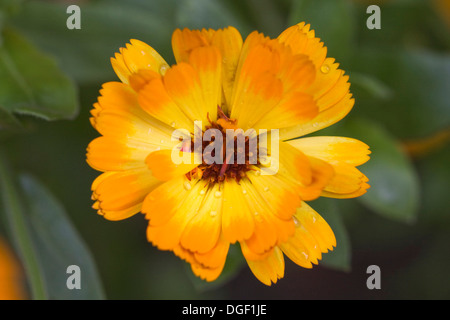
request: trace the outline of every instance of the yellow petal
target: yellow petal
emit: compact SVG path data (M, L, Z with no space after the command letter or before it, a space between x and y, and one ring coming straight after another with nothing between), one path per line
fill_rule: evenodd
M252 127L259 119L279 103L282 97L283 87L281 80L277 76L280 63L280 57L279 53L268 46L261 45L257 45L249 50L247 56L240 58L245 59L237 73L235 86L234 87L232 97L230 118L238 120L238 126L245 130Z
M243 42L241 35L234 27L230 27L217 30L212 37L211 41L211 45L216 46L222 54L222 84L225 104L222 105L222 110L227 113L227 107L231 102L231 96L236 74L236 71L238 64Z
M210 40L213 35L215 31L211 29L207 30L206 29L198 30L192 30L185 28L183 30L177 29L173 32L172 39L172 46L175 58L177 63L184 62L188 62L190 53L195 49L199 47L207 46L210 44Z
M177 192L172 202L165 201L168 207L168 214L170 214L170 218L166 222L156 225L152 225L152 217L155 213L148 211L147 206L145 213L149 216L150 214L150 222L147 228L147 237L150 242L162 250L172 250L180 245L180 240L184 230L189 221L196 215L206 195L200 193L204 186L202 182L197 180L188 182L187 178L182 185L184 191L180 191L180 186L175 189L171 189L172 184L168 183L163 185L167 192ZM166 214L162 212L158 214Z
M145 167L145 159L150 152L155 149L145 143L141 143L130 140L126 142L108 137L98 137L89 144L87 150L87 161L92 168L101 171L107 171L111 170L115 171L119 171L137 168L141 168Z
M226 199L223 202L222 225L223 236L231 243L247 239L253 234L254 228L254 222L253 213L248 206L246 201L247 191L244 187L240 185L234 180L231 180L224 183L222 193L218 195Z
M276 283L278 279L284 277L284 260L282 251L279 248L275 247L267 257L266 259L262 260L252 260L246 259L249 266L252 272L256 278L266 285L270 286L272 283Z
M126 48L121 48L121 53L116 55L111 60L114 70L123 83L128 84L128 79L130 75L137 72L142 69L148 69L163 75L168 66L167 62L151 47L145 43L135 39L130 40L131 44L126 44Z
M209 119L212 121L216 121L217 117L217 107L221 105L222 90L221 86L222 82L222 57L219 49L213 46L206 47L200 47L193 50L189 57L189 62L197 72L204 100L204 108L201 112L208 114Z
M168 94L161 78L155 78L145 85L139 93L138 98L139 103L141 106L148 114L173 128L179 128L192 131L194 126L193 119L190 119Z
M313 209L305 203L301 203L303 204L299 207L295 216L299 224L299 226L303 226L314 238L317 242L319 248L322 253L324 253L336 246L336 239L332 230L326 221Z
M356 139L351 138L328 136L323 136L319 137L310 137L287 141L289 145L293 146L307 155L313 157L329 162L333 162L344 163L356 166L358 166L369 160L370 149L368 145Z
M200 120L203 124L203 128L208 124L207 115L208 110L204 99L200 79L196 70L189 64L182 62L169 69L164 77L164 85L168 94L171 98L186 115L193 121Z
M163 181L167 181L177 177L182 176L189 172L199 165L194 163L194 153L189 153L191 158L189 163L184 163L176 164L172 159L172 150L158 150L160 151L155 151L149 154L145 160L145 162L152 173L156 178Z
M264 195L264 189L261 194L258 189L249 181L241 180L242 186L247 192L246 198L247 204L254 216L255 224L253 235L245 241L250 250L257 254L261 254L269 250L279 243L287 240L294 233L294 224L292 219L288 220L281 219L277 216L282 214L276 211L280 208L274 208L273 204L270 204Z
M99 213L109 220L121 220L133 215L140 211L142 204L146 196L155 188L162 183L153 177L150 173L148 169L136 169L117 172L108 172L103 174L96 179L93 184L93 199L98 200L97 206Z
M354 104L354 100L351 94L347 93L344 98L334 105L318 113L318 115L311 120L305 123L290 127L280 129L279 135L281 140L287 140L303 136L310 133L320 130L329 126L337 122L346 116L351 110Z
M314 30L310 30L310 24L306 25L302 22L298 24L290 27L284 31L279 35L277 39L282 43L290 47L294 53L299 54L304 54L310 58L318 69L321 66L326 57L327 51L320 39L315 37L315 33Z
M219 184L216 184L210 188L206 188L202 189L205 193L204 199L197 212L188 222L182 234L180 241L181 246L191 251L201 253L205 253L213 249L217 243L221 230L222 206L222 197L218 196L219 188Z

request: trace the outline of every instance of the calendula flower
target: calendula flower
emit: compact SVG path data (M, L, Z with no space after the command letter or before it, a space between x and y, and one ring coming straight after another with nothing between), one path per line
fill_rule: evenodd
M22 300L26 299L23 284L23 276L21 267L19 263L10 248L2 238L0 238L0 300Z
M284 276L284 254L301 267L310 268L329 250L336 246L335 236L326 221L305 202L322 196L336 198L352 198L364 194L369 186L365 175L355 168L368 160L369 146L355 139L340 137L308 137L292 140L332 125L347 115L355 103L350 92L348 79L333 58L327 58L327 49L304 22L287 29L273 40L257 32L251 33L244 42L238 31L232 27L219 30L176 30L173 34L172 43L176 64L171 67L151 46L133 39L112 58L112 65L121 82L105 82L92 112L91 122L102 136L92 141L88 148L87 160L92 167L103 172L92 184L94 208L108 220L121 220L142 212L148 220L147 239L160 250L170 250L189 263L196 275L209 281L216 279L222 272L230 245L238 243L251 271L260 281L268 285ZM225 152L225 147L211 148L216 141L226 141L227 130L238 131L231 145L242 136L244 141L233 154ZM174 162L173 155L182 154L194 159L195 148L202 157L199 161ZM271 141L266 147L250 148L254 139ZM174 138L174 130L184 133L184 137ZM266 156L254 161L255 152ZM205 161L205 155L221 161ZM215 128L214 138L206 133ZM252 134L242 135L250 129L254 130ZM241 155L245 161L236 161Z

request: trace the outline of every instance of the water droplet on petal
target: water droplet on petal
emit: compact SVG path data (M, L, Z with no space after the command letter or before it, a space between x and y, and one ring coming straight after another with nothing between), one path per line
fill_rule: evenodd
M189 191L192 187L190 183L191 182L185 181L183 187L184 185L184 189L188 191Z
M177 124L173 121L170 125L173 129L176 125Z
M330 71L330 67L327 65L322 65L320 69L321 72L325 74L326 74Z
M210 214L211 217L215 217L217 214L217 212L215 211L211 211Z
M200 192L200 195L204 195L205 194L205 190L203 188Z
M222 196L222 192L220 191L216 191L214 195L217 199L218 198Z
M255 174L256 176L260 176L261 174L260 170L256 171Z
M316 222L316 218L314 217L312 217L312 222L315 223Z
M302 252L303 256L304 254L305 259L308 259L308 254L306 252Z
M270 189L267 185L264 189L265 192L268 192Z
M296 227L300 225L300 223L296 217L294 216L293 215L293 220Z
M167 64L163 64L162 66L161 64L159 71L161 75L164 75L166 72L169 66Z
M163 144L166 142L164 140L160 140L160 143Z
M248 192L244 189L243 188L242 192L245 196L247 193Z
M148 130L148 134L151 134L152 130L152 128L149 128Z

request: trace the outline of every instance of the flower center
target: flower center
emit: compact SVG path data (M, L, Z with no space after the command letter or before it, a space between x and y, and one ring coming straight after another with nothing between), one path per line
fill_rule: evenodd
M256 158L258 152L256 142L251 144L251 140L256 141L256 137L250 137L243 134L242 130L236 130L236 120L228 118L218 106L218 118L216 122L209 120L210 125L206 126L201 138L202 144L201 148L202 162L199 166L186 174L187 179L196 178L200 178L208 182L208 184L220 183L229 179L234 179L238 182L245 177L247 171L252 170L252 166L259 164ZM206 132L210 131L211 128L217 134L206 137ZM194 150L194 142L191 142L191 150Z

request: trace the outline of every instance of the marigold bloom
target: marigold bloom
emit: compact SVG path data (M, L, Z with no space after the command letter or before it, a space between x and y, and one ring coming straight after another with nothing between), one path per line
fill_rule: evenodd
M230 244L238 243L251 270L260 281L268 285L284 276L284 254L301 267L310 268L329 250L336 246L335 236L326 221L305 202L319 197L350 198L364 194L369 186L365 175L355 168L368 160L369 146L355 139L340 137L308 137L292 140L332 125L344 117L353 108L354 100L350 92L348 79L333 58L326 58L327 50L305 22L286 29L277 39L271 39L255 31L244 40L234 27L217 30L177 30L173 33L172 44L176 65L171 66L152 48L139 40L132 40L111 59L112 65L121 82L109 82L104 84L92 113L91 123L102 136L92 141L88 147L87 160L92 167L103 172L92 184L94 208L108 220L122 220L141 211L149 221L146 238L160 250L170 250L189 263L196 275L209 281L216 279L223 270ZM180 142L170 140L173 129L188 129L192 137L195 120L202 121L202 131L212 127L224 131L229 128L279 130L279 171L273 175L261 175L262 163L229 165L226 158L224 164L173 164L170 151Z
M22 300L26 299L23 284L23 276L21 267L19 263L10 248L2 238L0 238L0 300Z

